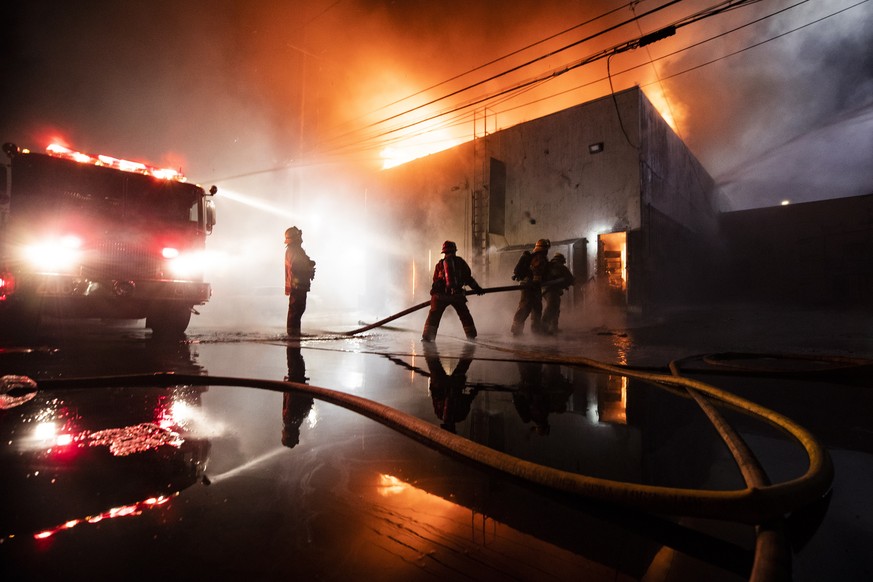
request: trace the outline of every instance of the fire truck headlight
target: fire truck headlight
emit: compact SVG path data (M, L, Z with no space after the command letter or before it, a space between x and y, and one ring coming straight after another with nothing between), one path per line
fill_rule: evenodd
M170 258L167 262L169 273L176 277L183 278L191 278L203 276L204 271L204 258L201 253L183 253L173 258Z
M27 261L34 267L41 270L54 272L67 271L75 267L79 261L82 242L80 238L73 236L66 236L62 238L47 240L41 243L28 246L24 248L24 255Z

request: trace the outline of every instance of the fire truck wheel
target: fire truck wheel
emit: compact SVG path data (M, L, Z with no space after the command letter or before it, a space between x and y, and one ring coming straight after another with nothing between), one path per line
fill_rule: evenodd
M191 306L175 304L155 304L151 309L146 319L146 327L152 329L153 335L157 337L168 338L178 337L183 335L190 321L192 312Z

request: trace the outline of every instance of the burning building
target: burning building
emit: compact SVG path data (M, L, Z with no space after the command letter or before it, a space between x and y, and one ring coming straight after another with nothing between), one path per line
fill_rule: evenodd
M383 171L368 192L385 203L378 215L393 222L400 219L410 226L403 236L412 255L401 276L408 281L407 267L412 271L413 295L427 293L430 269L443 239L454 239L484 285L507 285L517 258L540 237L552 241L551 253L562 252L580 285L571 301L597 295L636 313L657 305L689 301L708 279L706 268L718 228L718 208L714 181L639 88L635 87L493 133L484 132L465 144Z

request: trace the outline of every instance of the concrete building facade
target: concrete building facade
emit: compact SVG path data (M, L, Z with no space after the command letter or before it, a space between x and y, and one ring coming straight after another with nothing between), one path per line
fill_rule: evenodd
M863 196L850 197L723 213L720 217L720 232L724 243L725 259L717 298L723 301L765 303L777 305L826 307L839 306L869 308L873 282L873 194Z
M512 269L523 250L531 249L538 238L552 240L551 254L562 252L581 285L572 299L576 301L596 294L633 311L690 300L697 288L688 282L702 282L718 226L715 183L638 87L633 88L474 139L456 147L382 172L370 190L372 200L383 201L377 214L388 224L404 223L402 238L407 248L430 248L427 259L413 260L426 274L438 256L438 246L444 239L454 239L484 286L510 285Z

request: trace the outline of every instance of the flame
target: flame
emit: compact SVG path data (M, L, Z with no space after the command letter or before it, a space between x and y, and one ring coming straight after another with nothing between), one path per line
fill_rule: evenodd
M645 91L646 96L661 116L676 134L680 135L678 121L684 122L685 116L684 109L678 103L670 101L665 94L662 88L658 87L654 87Z
M428 155L449 149L470 140L472 136L464 138L452 134L448 128L430 130L425 133L402 139L392 146L388 146L379 153L383 161L382 169L388 169Z

